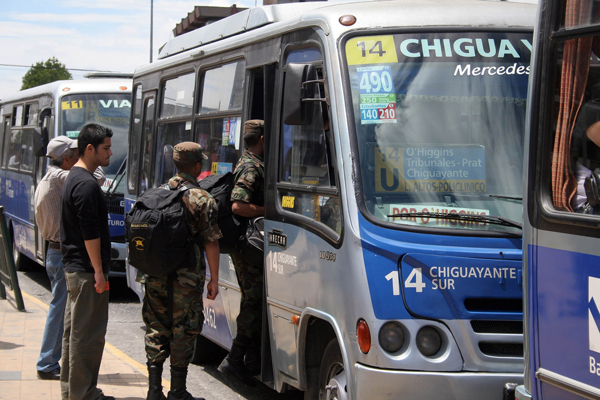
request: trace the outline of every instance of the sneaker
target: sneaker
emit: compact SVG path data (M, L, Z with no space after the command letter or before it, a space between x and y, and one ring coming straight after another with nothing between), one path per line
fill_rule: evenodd
M37 376L39 379L46 380L60 380L61 369L59 367L49 372L37 371Z

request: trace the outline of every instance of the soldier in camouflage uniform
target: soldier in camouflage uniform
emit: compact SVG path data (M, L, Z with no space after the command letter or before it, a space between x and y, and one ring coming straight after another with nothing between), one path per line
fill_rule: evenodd
M186 391L187 368L192 355L195 337L201 332L204 320L202 295L205 281L206 267L203 254L205 250L211 275L207 288L207 298L213 300L218 295L218 276L219 248L218 239L222 236L217 224L217 205L211 195L198 187L192 187L187 190L182 199L185 206L187 223L192 236L197 236L195 247L196 257L188 266L184 266L168 277L145 276L145 293L142 312L146 327L145 344L149 374L149 388L147 400L165 400L162 390L162 371L164 362L170 355L171 373L171 389L168 394L168 400L199 400ZM169 188L178 189L183 186L197 186L196 178L200 173L204 156L198 143L190 142L183 142L174 147L173 157L178 173L168 181ZM169 299L170 286L172 286L172 300Z
M251 377L260 373L260 349L261 343L264 263L257 265L252 265L239 253L231 254L241 292L240 312L236 320L237 324L237 334L234 340L229 354L218 368L220 372L230 375L253 387L255 383ZM264 122L260 120L248 120L244 125L244 139L246 150L237 165L234 174L235 185L231 196L233 213L245 218L252 218L264 215Z

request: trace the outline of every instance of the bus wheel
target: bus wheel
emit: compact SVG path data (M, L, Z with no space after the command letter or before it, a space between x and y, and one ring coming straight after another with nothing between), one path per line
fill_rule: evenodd
M337 339L334 338L330 341L325 349L322 359L319 375L319 400L348 400L347 389L347 374L345 370L341 353Z
M194 341L194 349L192 357L191 362L195 364L200 364L204 365L209 364L218 364L224 359L227 354L227 351L221 347L205 337L199 334Z

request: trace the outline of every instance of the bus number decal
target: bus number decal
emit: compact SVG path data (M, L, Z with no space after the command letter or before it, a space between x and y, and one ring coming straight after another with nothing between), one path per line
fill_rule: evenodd
M83 108L83 101L81 100L72 100L68 101L63 101L62 104L62 109L65 110L75 109L79 109Z
M397 269L396 271L392 271L392 272L385 276L386 280L392 280L393 295L395 296L399 296L400 294L399 275Z
M359 37L351 39L346 43L346 54L349 65L362 65L388 63L397 63L398 59L394 40L393 36L370 36L366 37Z
M422 279L422 275L421 268L414 268L409 275L405 282L405 287L408 288L415 288L417 293L421 293L426 286ZM413 281L414 278L414 283Z

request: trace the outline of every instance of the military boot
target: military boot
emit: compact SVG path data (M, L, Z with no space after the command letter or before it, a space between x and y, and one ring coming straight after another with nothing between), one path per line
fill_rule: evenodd
M233 377L252 387L256 386L256 382L248 372L244 363L244 359L248 346L237 339L234 339L230 352L218 367L218 371L225 375Z
M162 390L162 379L163 363L159 363L147 362L148 371L149 377L149 383L148 392L146 400L166 400Z
M250 345L247 350L245 357L245 366L250 376L254 376L259 375L261 371L261 351L260 347Z
M206 400L203 398L197 397L193 397L186 389L186 383L188 368L186 367L179 367L171 366L171 389L168 393L167 400Z

